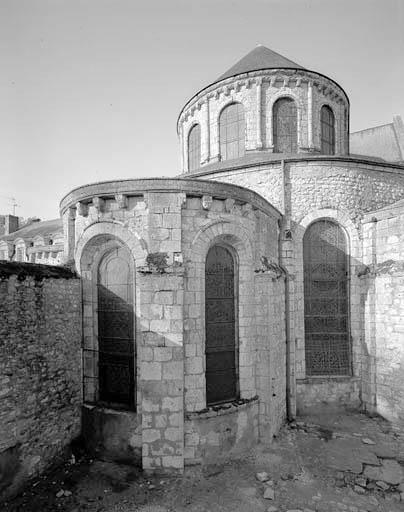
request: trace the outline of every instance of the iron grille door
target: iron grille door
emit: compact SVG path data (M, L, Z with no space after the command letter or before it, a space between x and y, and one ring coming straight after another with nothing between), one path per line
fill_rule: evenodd
M99 400L113 404L129 406L134 406L134 323L132 274L129 263L129 257L126 250L121 248L115 250L104 258L99 266L98 287L98 331L99 353Z
M219 246L214 246L209 250L206 261L205 278L205 313L206 335L205 353L206 357L206 392L208 405L229 401L237 398L236 358L235 307L234 270L234 258L226 248Z
M306 374L310 376L323 375L350 375L350 351L348 317L348 305L347 251L345 234L337 224L328 220L320 220L310 225L304 236L304 296L305 318L305 340Z

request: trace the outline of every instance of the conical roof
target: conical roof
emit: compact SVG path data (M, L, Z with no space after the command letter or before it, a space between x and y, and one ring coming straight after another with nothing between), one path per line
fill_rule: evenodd
M261 69L274 68L281 68L304 69L303 67L264 46L259 45L250 52L235 64L215 81L219 81L237 75Z

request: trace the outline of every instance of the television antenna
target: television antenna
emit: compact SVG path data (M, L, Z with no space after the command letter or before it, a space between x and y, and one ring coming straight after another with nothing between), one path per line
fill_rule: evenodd
M13 215L15 216L16 211L16 207L20 207L20 205L18 205L15 198L14 197L4 196L0 196L1 197L5 199L8 199L11 204L13 211Z

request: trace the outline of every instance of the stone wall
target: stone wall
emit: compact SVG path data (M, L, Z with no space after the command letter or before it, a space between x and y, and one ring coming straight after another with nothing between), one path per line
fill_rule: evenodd
M53 461L80 432L81 374L81 323L80 280L67 269L20 263L0 263L0 496L6 496L16 491L26 479L40 472Z
M66 253L74 258L82 279L83 294L84 394L89 432L96 432L98 449L106 455L137 463L141 452L143 470L149 471L183 471L184 464L210 457L212 447L223 455L230 443L234 453L257 441L259 431L267 440L277 431L285 417L285 388L284 273L279 266L278 245L280 213L255 193L232 185L194 180L164 180L160 179L102 183L83 187L74 191L62 201L62 212L67 230ZM97 353L97 274L100 261L109 251L124 247L129 251L134 268L135 354L136 404L123 414L105 409L105 404L99 404ZM229 407L225 414L232 438L217 433L219 419L206 422L205 339L205 263L209 248L215 244L225 245L234 256L237 293L236 318L239 397L244 407ZM200 437L197 444L187 444L189 428ZM112 444L102 436L114 429ZM105 421L99 419L101 409L106 417Z
M404 162L404 125L400 116L394 116L392 123L380 126L370 128L356 132L350 134L350 147L351 153L359 155L366 155L381 158L387 161L396 162Z
M288 357L290 374L288 385L291 392L291 411L295 409L297 399L301 406L319 405L324 401L333 400L338 403L358 405L360 399L361 381L366 382L367 376L368 353L362 342L363 324L363 304L361 300L361 283L358 276L367 242L362 246L362 220L370 211L388 206L404 197L404 171L403 167L352 158L316 157L287 158L282 161L270 160L262 155L261 162L253 161L246 167L239 161L211 165L193 175L215 180L237 184L255 191L279 208L284 215L281 230L281 263L291 275L287 285L289 306L288 315L290 338ZM320 218L326 218L338 222L346 233L349 255L350 331L352 346L352 378L346 377L345 383L328 380L319 381L307 379L305 365L304 303L303 270L303 237L306 229L311 223ZM398 246L401 242L402 228L396 220L396 231L391 238L386 237L378 245L378 251L387 250L383 258L399 259ZM298 389L294 390L297 381Z
M258 397L251 399L215 407L209 410L193 413L187 413L185 424L185 465L220 463L230 457L245 453L255 445L259 439L258 414L259 410Z
M207 87L190 100L185 106L178 119L178 131L180 139L183 172L188 172L188 142L189 132L196 123L201 126L201 168L210 163L220 161L219 119L222 111L229 104L237 102L243 105L245 117L245 152L265 151L270 154L274 151L273 128L273 106L279 98L292 98L295 102L297 110L297 141L299 153L321 153L321 109L325 104L333 111L335 119L335 154L340 155L348 154L348 133L349 101L343 90L335 82L314 72L303 70L273 70L256 71L223 80Z
M393 426L402 432L404 431L404 229L404 203L401 201L391 207L373 213L365 218L363 239L364 261L367 266L362 271L362 302L364 306L364 334L363 338L364 348L368 355L363 368L364 379L362 397L368 410L377 412L392 422Z

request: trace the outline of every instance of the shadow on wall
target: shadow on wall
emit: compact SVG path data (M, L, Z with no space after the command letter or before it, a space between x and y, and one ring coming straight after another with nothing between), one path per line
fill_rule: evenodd
M304 360L304 379L298 379L298 413L304 413L310 408L331 404L348 408L368 407L368 389L372 363L366 338L363 334L365 327L365 308L368 291L358 279L358 273L363 267L363 263L350 254L353 241L348 239L348 235L337 221L330 218L321 218L309 224L302 237L303 245L303 282L302 287L304 310L301 317L304 327L304 351L298 355L298 360ZM297 224L296 228L302 230Z

